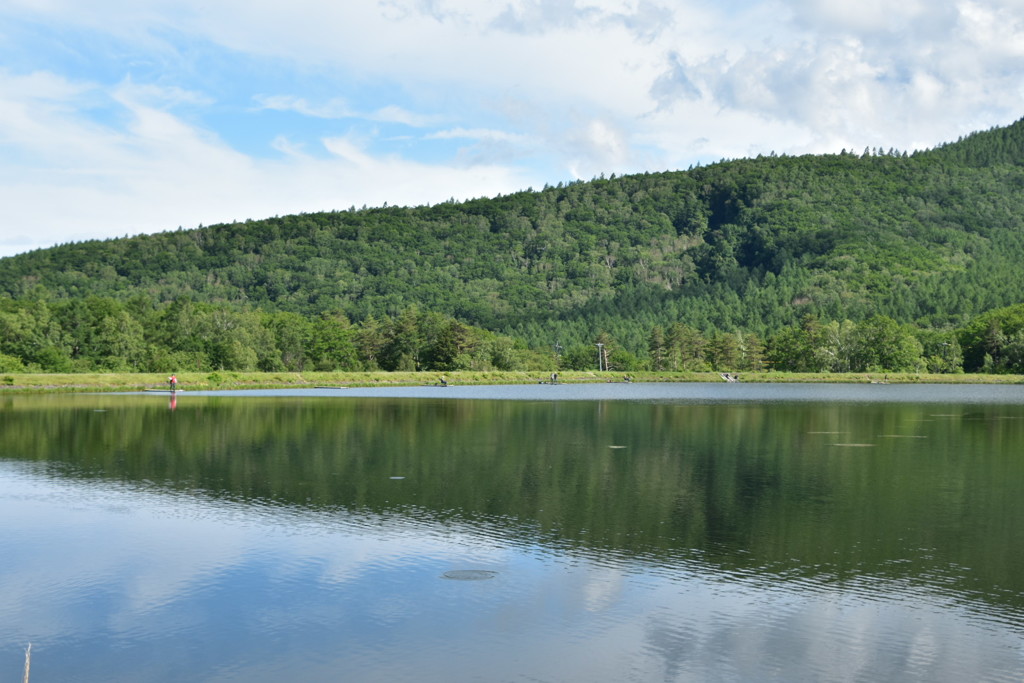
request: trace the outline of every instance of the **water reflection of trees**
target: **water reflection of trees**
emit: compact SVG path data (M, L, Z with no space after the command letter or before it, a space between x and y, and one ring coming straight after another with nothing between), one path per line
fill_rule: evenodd
M126 396L6 402L0 444L4 457L54 462L65 475L153 483L170 489L201 490L210 495L316 509L399 514L484 525L520 542L551 544L593 554L641 555L654 562L710 561L728 571L823 577L838 582L869 576L946 584L973 591L995 586L1019 602L1024 583L1018 570L1024 546L1024 465L1016 454L1024 450L1024 421L1004 407L947 408L913 405L699 405L563 402L187 398L171 413L165 404Z

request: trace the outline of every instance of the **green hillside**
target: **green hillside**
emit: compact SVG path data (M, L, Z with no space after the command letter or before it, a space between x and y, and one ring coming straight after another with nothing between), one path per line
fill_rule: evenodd
M356 323L394 318L413 309L521 340L533 348L589 343L602 331L637 357L648 354L652 329L682 325L708 335L739 332L767 338L809 319L861 323L878 316L932 330L962 327L983 313L1024 301L1024 120L921 153L874 150L827 155L736 160L683 171L605 178L493 198L415 208L391 207L297 215L121 239L68 244L0 260L0 293L16 301L39 298L52 304L92 296L156 307L182 299L240 310L298 314L308 319L328 314Z

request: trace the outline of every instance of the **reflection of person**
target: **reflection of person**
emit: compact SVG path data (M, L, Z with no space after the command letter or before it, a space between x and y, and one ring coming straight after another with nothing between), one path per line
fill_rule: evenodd
M176 375L172 374L169 379L169 385L171 392L175 391L177 386L177 380Z

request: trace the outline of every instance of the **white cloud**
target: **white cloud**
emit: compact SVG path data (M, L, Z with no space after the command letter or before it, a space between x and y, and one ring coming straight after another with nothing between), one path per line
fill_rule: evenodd
M489 140L505 142L524 143L529 142L529 137L500 130L479 128L473 129L460 128L438 131L427 135L425 139L456 139Z
M424 115L409 111L397 105L390 105L380 108L369 114L363 117L369 120L384 123L397 123L416 128L420 128L435 124L442 118L438 116Z
M684 57L671 52L651 93L661 106L681 118L713 105L719 117L744 113L774 126L804 130L802 134L773 141L777 151L802 152L837 151L837 145L860 148L869 145L910 149L934 145L977 129L1010 122L1020 115L1024 99L1018 77L1022 62L1013 52L1024 41L1017 39L1021 4L986 2L984 13L972 3L939 2L926 4L913 1L894 6L872 1L854 7L820 0L790 0L787 11L761 22L763 38L741 47L727 39L721 51ZM982 36L999 37L987 18L997 8L1002 19L1004 37L983 45ZM758 142L751 136L766 129L766 125L736 131L750 143ZM730 141L705 134L713 143L728 148ZM785 146L799 138L798 147ZM706 130L718 128L713 122Z
M947 2L926 2L922 0L903 0L897 3L886 0L863 0L853 3L830 0L788 0L794 8L794 16L799 23L817 31L828 31L846 34L882 34L907 31L915 24L929 21L938 15L948 14L952 4Z
M8 242L64 226L62 235L117 234L353 204L412 203L450 196L476 196L575 176L687 167L690 163L767 152L805 153L874 146L909 149L941 143L977 129L1009 123L1024 114L1024 1L1018 0L909 0L896 4L870 0L852 5L823 0L513 0L490 4L466 0L296 0L286 5L268 0L142 0L136 3L51 1L9 4L0 14L9 26L52 26L75 43L80 75L72 77L33 40L20 45L18 32L5 33L0 52L39 66L0 71L0 175L5 204L19 220L0 239ZM259 123L289 121L238 144L236 130L248 130ZM95 75L86 75L89 57L103 62ZM231 74L216 74L222 62L237 65ZM267 117L269 110L296 113L301 117ZM251 156L261 149L277 158Z
M276 95L272 96L259 95L255 97L261 108L279 111L292 111L307 116L329 119L352 118L355 114L345 101L339 98L335 98L320 104L311 104L304 98L291 95Z
M414 113L396 105L390 105L367 112L361 112L349 106L345 99L333 98L325 102L317 104L311 103L305 98L292 95L258 95L254 97L260 109L295 112L309 117L325 119L360 119L373 122L388 123L396 123L417 128L435 124L439 117Z
M987 3L966 1L958 5L962 21L962 31L969 41L989 57L1018 58L1024 57L1024 3L1007 3L1008 6L993 6Z
M577 7L575 0L523 0L519 2L506 4L505 9L490 22L491 26L503 31L526 34L545 34L553 29L572 29L584 24L589 24L601 15L600 10L592 6Z
M577 133L566 141L566 150L569 156L569 168L574 177L580 179L589 179L609 169L621 168L630 161L630 152L625 133L613 123L607 120L594 119L580 124Z
M674 51L670 51L667 57L667 66L665 71L656 78L651 87L650 94L659 106L671 106L672 103L681 99L686 100L697 100L702 96L702 92L694 83L688 73L691 68L682 61L679 54Z

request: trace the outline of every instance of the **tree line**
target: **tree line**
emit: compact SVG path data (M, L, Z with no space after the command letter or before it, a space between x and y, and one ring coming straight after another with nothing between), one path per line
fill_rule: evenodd
M94 296L79 300L51 301L41 298L17 301L0 297L0 371L83 372L160 372L218 370L262 371L345 370L416 370L507 369L531 366L533 353L508 337L462 323L450 317L409 308L396 317L369 318L354 325L340 311L310 317L290 312L268 312L183 299L158 305L140 296L125 301Z
M127 300L93 296L80 300L51 301L43 297L17 299L0 296L0 372L156 372L232 370L244 371L365 370L408 371L503 370L722 371L864 372L869 371L1024 373L1024 304L991 311L956 329L919 328L879 314L861 322L824 320L808 315L799 322L763 337L751 331L703 331L682 322L646 328L646 348L636 354L608 331L600 331L587 342L531 348L524 340L475 327L445 315L408 308L395 316L369 317L355 324L339 311L310 316L284 311L271 312L181 299L160 304L140 295Z

